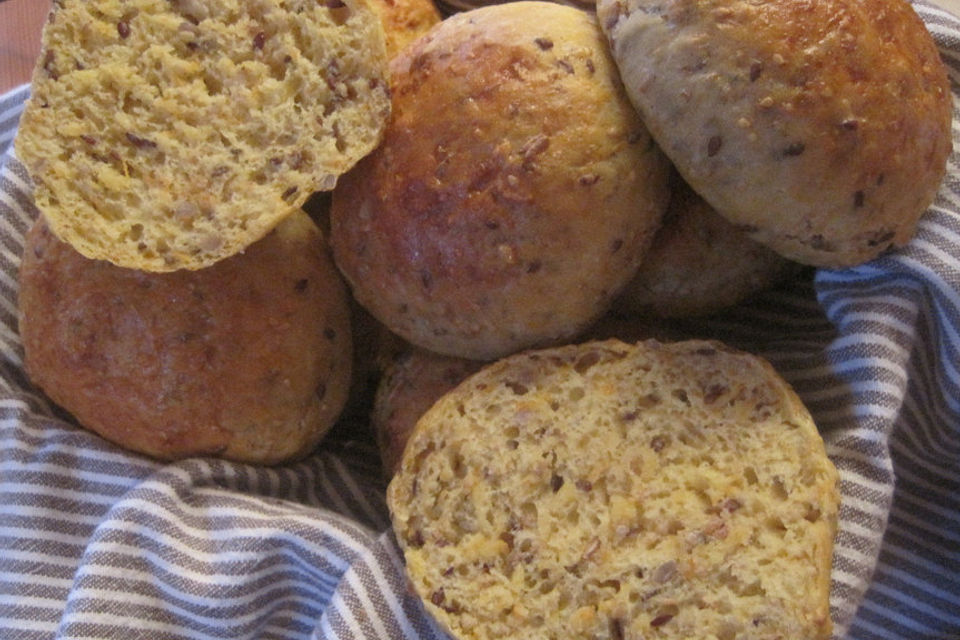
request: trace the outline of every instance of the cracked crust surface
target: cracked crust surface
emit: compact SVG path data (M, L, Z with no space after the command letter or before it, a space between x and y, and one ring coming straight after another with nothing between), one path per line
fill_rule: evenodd
M21 120L15 147L35 183L34 199L54 232L85 256L151 272L201 268L244 249L297 209L313 191L332 189L337 178L378 143L390 109L383 30L379 20L363 0L337 0L327 3L304 0L130 0L57 0L44 31L43 48L32 79L32 95Z
M828 603L832 549L838 505L837 475L814 423L796 395L766 361L707 341L626 343L610 340L517 354L486 367L443 396L417 423L387 494L394 529L406 559L408 575L427 609L457 638L475 640L506 638L553 640L575 636L603 639L773 638L827 639L831 631Z

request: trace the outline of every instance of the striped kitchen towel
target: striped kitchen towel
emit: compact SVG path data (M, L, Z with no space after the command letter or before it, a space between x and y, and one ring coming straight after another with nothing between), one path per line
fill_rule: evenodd
M28 89L23 88L0 98L0 253L0 638L6 640L67 638L234 639L323 639L438 640L444 638L407 591L400 554L390 531L374 444L342 427L305 461L271 469L200 458L165 465L124 451L77 427L25 379L17 327L17 272L25 233L35 215L26 174L9 149ZM766 356L792 384L813 413L841 475L842 503L832 579L831 606L837 639L960 639L960 155L951 156L948 177L910 246L857 268L814 273L687 329ZM955 98L960 94L960 19L919 0L914 6L934 35L950 70ZM960 135L955 114L954 145L960 152Z

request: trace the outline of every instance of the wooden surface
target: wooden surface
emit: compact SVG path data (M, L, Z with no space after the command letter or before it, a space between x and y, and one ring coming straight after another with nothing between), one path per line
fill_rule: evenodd
M29 81L34 62L39 52L39 36L50 5L50 0L0 0L0 94L21 84ZM960 16L960 0L934 0L940 5Z
M960 16L960 0L934 0L935 4L937 4L949 10L956 15Z
M0 3L0 94L28 81L36 58L39 52L40 33L50 7L50 0L5 0Z

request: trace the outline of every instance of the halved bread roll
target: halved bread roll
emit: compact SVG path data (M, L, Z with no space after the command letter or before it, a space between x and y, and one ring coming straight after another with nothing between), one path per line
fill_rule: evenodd
M33 76L31 93L16 140L16 150L35 183L34 198L55 234L88 258L108 260L120 266L151 271L202 268L245 249L299 207L313 191L333 189L336 178L379 143L390 108L383 29L377 16L363 0L203 0L58 0L44 30L43 49Z
M785 381L764 360L706 341L624 343L613 340L521 353L485 367L443 397L418 421L388 492L388 503L411 583L427 608L454 637L473 640L591 638L611 639L768 638L827 639L831 630L828 601L832 549L838 506L837 475L810 415Z

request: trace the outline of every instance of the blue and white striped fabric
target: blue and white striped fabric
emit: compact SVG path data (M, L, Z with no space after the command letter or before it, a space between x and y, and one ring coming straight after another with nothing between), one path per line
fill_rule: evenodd
M22 349L17 333L17 273L24 234L35 214L25 172L7 148L0 173L0 638L7 640L104 638L197 639L290 639L439 640L443 638L407 591L401 557L389 530L381 477L372 443L337 435L301 464L268 469L204 458L166 465L125 452L80 429L30 385L21 368ZM832 580L831 604L836 639L960 639L960 153L951 156L948 177L913 242L902 250L855 269L819 272L688 329L766 356L793 385L813 413L841 475L842 504ZM960 97L960 19L919 0L914 5L934 35L949 66L955 98ZM10 146L26 88L0 97L0 150ZM954 123L954 146L960 152L960 113Z

